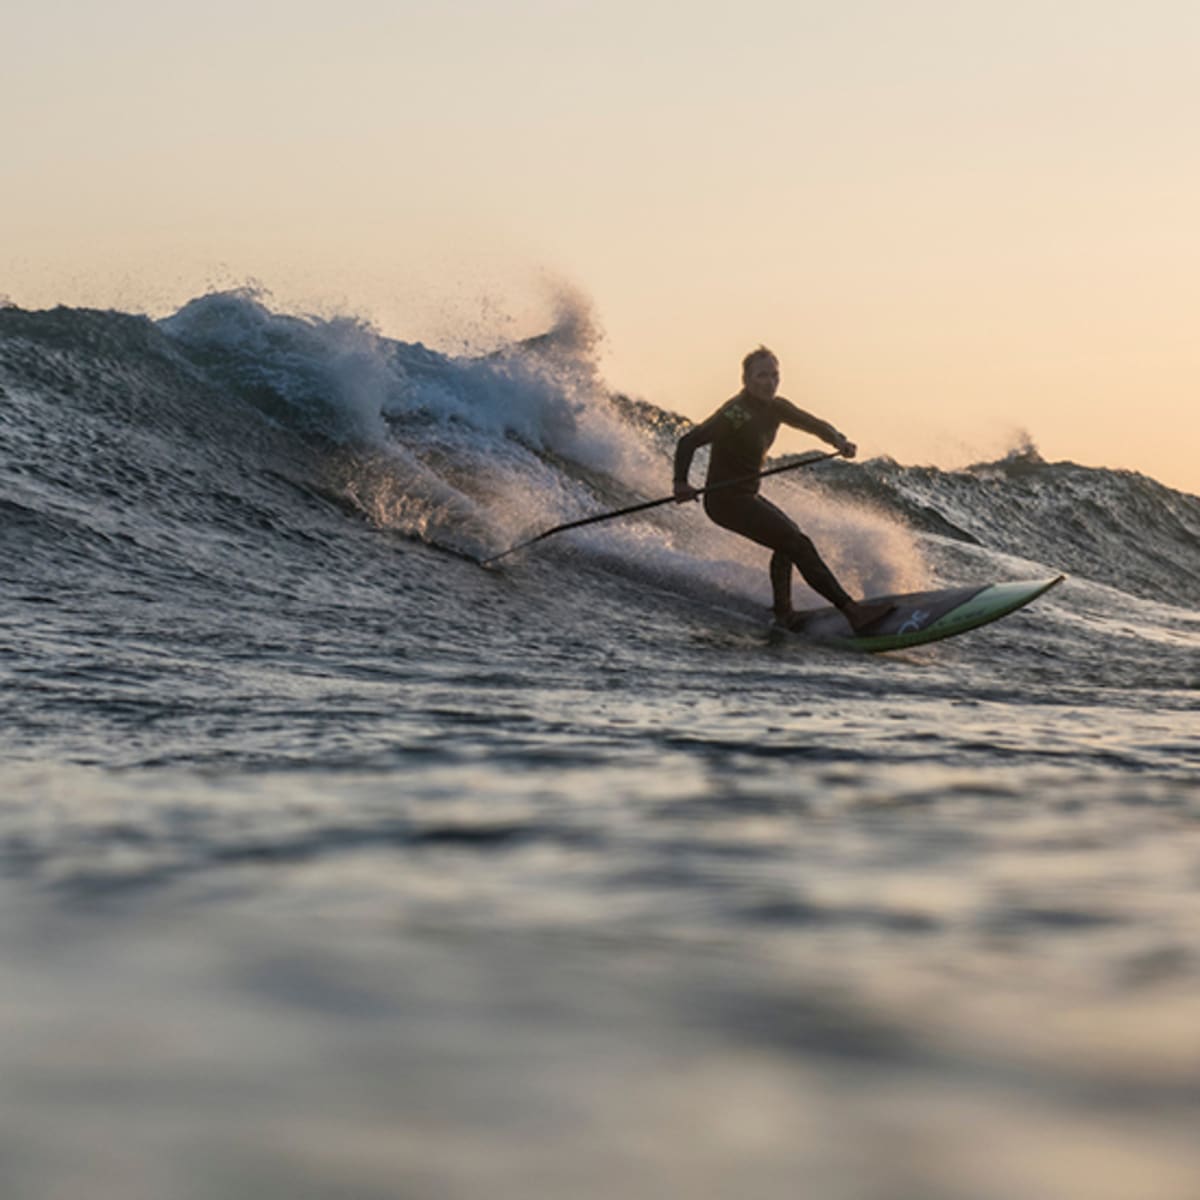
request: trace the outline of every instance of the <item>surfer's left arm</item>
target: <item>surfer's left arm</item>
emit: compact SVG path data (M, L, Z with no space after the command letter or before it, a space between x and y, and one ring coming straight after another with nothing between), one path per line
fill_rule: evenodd
M781 397L777 397L775 402L779 407L781 422L792 427L798 428L819 438L835 448L843 457L852 458L857 454L857 447L831 424L799 408L791 402Z

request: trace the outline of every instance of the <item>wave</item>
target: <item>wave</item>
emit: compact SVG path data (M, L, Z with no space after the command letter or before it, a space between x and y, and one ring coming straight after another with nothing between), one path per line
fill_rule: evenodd
M900 465L887 459L873 460L857 472L839 465L835 470L845 491L871 501L927 533L955 538L1027 559L1032 559L1151 600L1167 600L1193 609L1200 590L1200 500L1133 471L1088 467L1069 462L1045 462L1033 446L1025 446L996 461L979 463L957 471Z
M40 561L51 579L56 557L95 555L122 567L151 551L158 567L221 575L222 566L269 543L302 557L313 534L314 504L329 515L318 539L325 555L345 520L479 556L497 552L543 527L669 491L671 450L688 420L643 400L610 393L596 368L595 333L585 306L570 303L548 332L478 355L453 355L384 336L359 319L326 319L274 312L258 294L241 291L206 294L159 322L123 313L61 308L43 312L0 309L0 497L10 563ZM951 471L878 459L859 464L831 462L774 484L849 586L872 592L923 586L956 560L943 549L958 544L1039 563L1143 596L1193 606L1200 575L1200 500L1134 473L1046 462L1029 446L999 461ZM761 553L683 509L668 506L644 517L569 534L548 553L574 553L682 592L714 588L760 601L763 585Z

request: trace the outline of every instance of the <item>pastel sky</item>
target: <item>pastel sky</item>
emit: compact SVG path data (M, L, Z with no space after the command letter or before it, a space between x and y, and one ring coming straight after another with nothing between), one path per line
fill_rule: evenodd
M562 290L584 299L604 333L602 368L610 385L699 418L737 388L740 355L764 341L782 356L785 394L844 429L867 453L950 466L1002 454L1028 434L1047 458L1132 468L1200 494L1200 6L1193 0L539 0L340 0L211 0L203 5L165 0L8 0L0 51L0 293L29 308L78 303L161 314L210 289L259 280L280 307L363 314L388 334L451 350L543 328ZM792 433L782 451L810 444Z

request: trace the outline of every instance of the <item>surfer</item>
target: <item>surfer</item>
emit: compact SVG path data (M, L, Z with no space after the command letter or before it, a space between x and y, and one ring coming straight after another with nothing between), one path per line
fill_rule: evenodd
M790 629L797 619L791 601L792 567L797 568L808 585L840 610L856 633L864 632L894 608L890 602L855 601L841 586L808 537L783 511L759 495L759 474L781 423L800 429L822 439L846 458L854 458L858 448L832 425L800 409L776 393L780 382L779 361L773 352L761 345L743 358L743 389L678 441L674 466L674 498L678 504L697 498L699 491L688 483L689 468L697 448L712 444L705 488L728 484L704 493L703 502L706 515L717 524L772 550L769 570L775 623Z

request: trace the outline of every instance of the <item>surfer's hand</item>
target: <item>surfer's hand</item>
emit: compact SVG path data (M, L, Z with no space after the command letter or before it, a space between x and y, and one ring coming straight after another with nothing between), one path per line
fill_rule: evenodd
M674 487L674 498L676 503L684 503L697 498L698 490L685 483L681 484L677 483Z
M839 435L834 445L838 452L844 457L850 459L854 458L857 453L857 446L842 435Z

